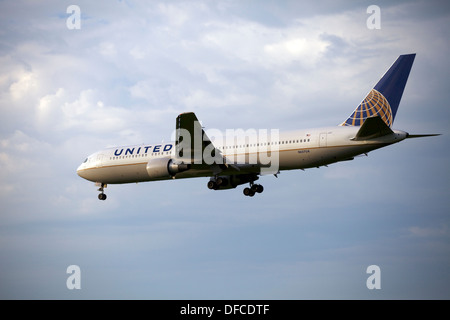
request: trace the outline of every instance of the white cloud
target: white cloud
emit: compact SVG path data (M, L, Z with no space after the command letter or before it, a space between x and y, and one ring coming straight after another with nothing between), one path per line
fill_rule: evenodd
M179 6L171 4L164 3L160 3L159 5L158 3L158 9L167 20L169 24L177 26L181 26L182 25L188 20L189 16L189 15L186 11L186 6Z
M63 103L66 96L65 90L62 88L58 88L56 93L46 95L40 99L37 108L37 113L36 117L40 126L44 126L47 128L52 125L56 126L59 120L61 120L60 116L60 107ZM49 124L50 121L54 122Z
M277 69L281 67L285 68L290 64L295 63L305 66L310 66L318 61L326 50L328 43L320 38L320 32L309 27L308 25L292 23L289 27L281 28L265 26L251 21L240 20L231 23L225 22L217 23L209 23L209 27L201 39L203 46L212 49L220 55L224 55L224 59L229 60L236 60L241 65L256 65L261 68L269 68L273 70Z
M38 83L36 75L31 72L23 72L18 75L18 80L12 84L11 84L9 88L11 96L13 100L19 100L36 91L38 87Z
M294 38L292 39L284 40L278 43L270 44L264 46L264 51L269 57L270 61L274 61L282 64L291 63L295 61L299 61L303 64L311 66L315 66L317 62L325 51L327 46L327 43L318 39Z
M98 45L97 50L101 55L107 57L105 58L109 58L113 59L117 58L117 52L116 45L112 42L107 41L103 41Z

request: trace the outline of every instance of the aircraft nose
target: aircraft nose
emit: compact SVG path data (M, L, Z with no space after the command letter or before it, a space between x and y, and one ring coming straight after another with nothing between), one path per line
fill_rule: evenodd
M81 170L82 165L80 165L80 167L79 165L76 171L77 173L80 177L84 177L82 175L82 168Z
M84 173L85 171L85 164L83 163L79 165L76 171L79 176L86 179L86 177Z

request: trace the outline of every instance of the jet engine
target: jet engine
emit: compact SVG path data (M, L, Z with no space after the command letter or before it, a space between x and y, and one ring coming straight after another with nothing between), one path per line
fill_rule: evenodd
M163 179L172 177L176 174L190 169L190 165L181 163L179 164L174 163L172 159L168 158L159 158L155 159L151 159L147 164L146 169L150 178L153 179Z

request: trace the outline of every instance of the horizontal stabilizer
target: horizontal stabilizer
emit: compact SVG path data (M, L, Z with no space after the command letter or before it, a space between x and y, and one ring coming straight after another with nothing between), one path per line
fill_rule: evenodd
M357 140L355 141L363 140L367 140L387 135L394 133L389 127L382 119L380 116L375 116L366 119L360 128L356 135L352 140Z
M424 137L437 136L442 135L440 134L408 134L407 138L420 138Z

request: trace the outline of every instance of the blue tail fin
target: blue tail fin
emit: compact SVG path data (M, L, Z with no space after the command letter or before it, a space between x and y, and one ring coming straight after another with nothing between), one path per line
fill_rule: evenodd
M356 109L348 119L341 124L341 126L361 126L364 122L366 118L379 115L386 124L391 127L395 118L402 95L412 66L416 54L400 55L398 58Z

